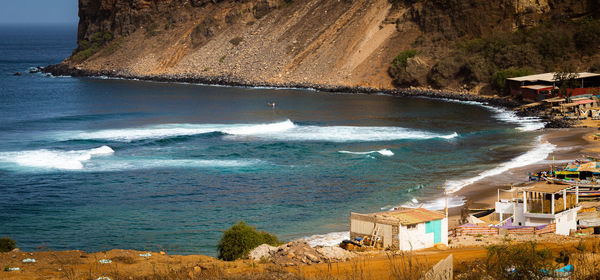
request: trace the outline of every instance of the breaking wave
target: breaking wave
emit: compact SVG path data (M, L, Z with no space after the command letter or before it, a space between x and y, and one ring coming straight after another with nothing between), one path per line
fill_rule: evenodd
M380 149L382 150L363 152L356 152L341 150L343 151L337 151L340 153L350 154L365 155L376 153L378 153L384 156L393 156L394 154L391 150L387 149Z
M447 203L445 197L439 197L439 198L423 202L421 202L414 198L409 202L400 206L404 207L411 208L416 208L420 206L426 209L433 210L443 210L447 204L448 208L458 207L464 205L465 201L465 197L461 196L447 196Z
M85 171L100 172L105 172L129 170L137 170L163 168L241 168L254 166L262 163L262 161L254 159L228 160L224 160L208 159L204 160L198 159L119 159L115 160L98 162L92 162L85 166Z
M79 170L84 168L84 162L89 161L92 157L112 155L115 151L108 146L102 146L97 148L86 150L73 150L69 151L51 150L44 149L12 152L4 152L0 153L0 161L13 163L23 167L44 168L67 170Z
M114 150L108 146L102 146L97 148L85 150L71 150L71 151L43 149L0 153L0 163L4 163L0 167L11 169L18 167L37 170L41 169L52 170L102 172L109 171L136 170L158 168L227 168L246 167L261 164L260 160L251 159L233 160L199 159L181 159L139 158L125 158L113 157Z
M63 132L57 137L62 140L98 139L125 142L148 139L156 139L204 134L218 132L223 133L225 139L257 139L287 141L310 141L345 142L389 141L407 139L432 139L437 138L450 139L459 136L456 132L449 134L440 134L431 132L400 127L371 127L349 126L328 126L298 125L289 120L280 122L261 124L171 124L134 128L101 130L97 131L77 131Z
M466 101L451 99L441 99L448 102L459 103L480 106L485 108L495 113L493 117L498 120L508 123L510 123L518 125L517 130L524 131L532 131L541 129L545 127L545 124L539 117L519 116L513 111L498 107L491 106L484 102L474 101Z
M511 169L529 165L544 161L548 156L550 154L555 150L556 146L548 142L542 142L540 137L538 137L539 144L533 149L507 162L501 164L493 169L487 170L474 177L460 180L450 180L446 181L446 190L451 193L459 190L466 186L474 183L487 177L498 175L503 173Z
M348 231L343 232L335 232L324 234L319 234L301 238L298 240L307 242L311 247L320 246L334 246L340 244L344 240L350 239L350 235Z

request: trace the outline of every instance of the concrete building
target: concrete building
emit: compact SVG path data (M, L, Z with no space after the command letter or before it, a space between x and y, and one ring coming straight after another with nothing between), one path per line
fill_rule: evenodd
M429 210L422 208L416 208L393 211L365 214L351 213L350 218L350 239L368 237L375 239L380 240L384 248L392 247L402 250L417 250L432 247L436 244L448 245L448 220L445 214L441 212Z
M499 214L501 222L504 218L512 217L512 224L520 226L539 226L549 224L556 224L556 234L569 235L572 230L577 230L577 213L581 208L579 205L579 186L552 184L541 182L528 187L514 188L508 191L518 195L510 199L500 199L500 193L498 196L498 200L495 204L495 212Z

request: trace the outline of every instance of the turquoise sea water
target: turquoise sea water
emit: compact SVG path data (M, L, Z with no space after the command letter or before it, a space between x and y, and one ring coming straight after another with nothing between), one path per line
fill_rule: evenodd
M220 232L241 219L286 240L347 230L349 212L377 211L412 201L430 201L440 196L442 190L437 187L448 180L476 178L480 173L508 166L515 157L536 158L542 150L535 152L537 132L528 131L540 126L537 122L520 119L508 112L475 104L418 98L319 92L307 90L246 88L160 83L92 78L52 77L26 73L29 67L57 63L69 55L75 46L76 26L3 26L0 31L0 235L11 236L25 251L41 247L95 251L115 248L149 250L165 249L172 253L214 255ZM11 76L16 71L24 72L23 76ZM267 105L276 102L275 109Z

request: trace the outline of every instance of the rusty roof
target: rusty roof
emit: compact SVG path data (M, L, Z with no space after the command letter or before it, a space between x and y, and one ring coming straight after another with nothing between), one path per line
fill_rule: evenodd
M427 222L435 220L440 220L446 217L444 213L437 211L428 210L423 208L414 208L414 209L395 211L382 212L374 213L375 218L380 219L391 221L395 221L399 224L404 225L409 225Z

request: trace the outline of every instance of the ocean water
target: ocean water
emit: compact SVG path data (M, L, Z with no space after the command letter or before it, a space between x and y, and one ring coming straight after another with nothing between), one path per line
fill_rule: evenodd
M485 177L522 164L544 159L554 147L539 141L537 129L544 125L537 120L519 118L510 112L478 103L424 98L402 98L384 95L326 93L308 90L247 88L93 78L52 77L27 73L28 67L58 63L75 48L76 26L2 26L0 32L0 235L12 237L25 251L43 248L97 251L115 248L147 250L166 250L171 253L215 255L220 232L240 220L276 234L283 240L306 238L313 244L331 243L346 235L350 211L363 212L385 210L397 205L426 203L427 207L440 209L441 184L453 191ZM461 204L461 197L454 197L452 203ZM11 76L16 71L24 72L23 76Z

